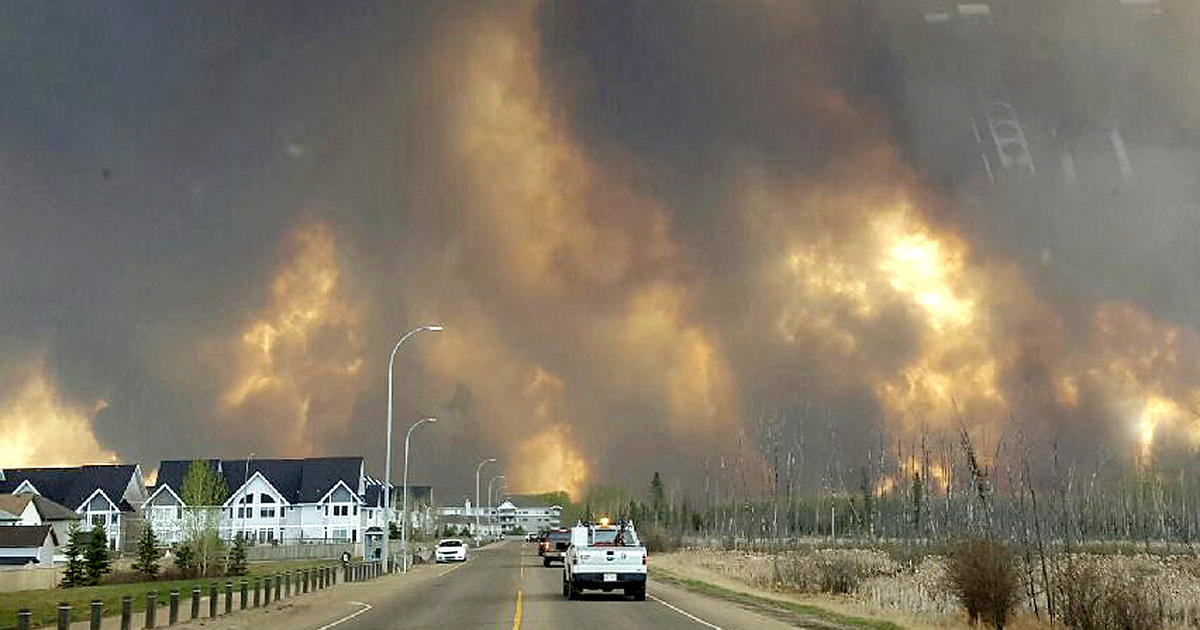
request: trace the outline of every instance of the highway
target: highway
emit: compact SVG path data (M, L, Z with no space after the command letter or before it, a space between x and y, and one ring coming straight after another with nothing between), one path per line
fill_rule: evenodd
M587 592L580 601L569 601L561 595L561 567L543 568L533 545L510 539L473 552L467 563L419 567L407 576L384 577L362 585L344 584L327 592L313 605L302 605L238 624L260 630L271 627L319 630L449 629L468 628L611 630L615 628L718 629L752 628L769 630L796 627L727 602L702 596L665 584L651 581L646 602L638 602L613 594Z

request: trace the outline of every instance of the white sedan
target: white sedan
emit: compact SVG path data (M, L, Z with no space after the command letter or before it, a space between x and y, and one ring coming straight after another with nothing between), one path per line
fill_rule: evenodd
M438 542L435 552L435 561L439 563L456 561L461 562L467 560L467 545L460 539L444 539Z

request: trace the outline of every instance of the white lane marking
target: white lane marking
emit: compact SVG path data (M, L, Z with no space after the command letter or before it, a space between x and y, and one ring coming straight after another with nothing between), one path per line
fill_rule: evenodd
M350 620L372 609L372 605L361 602L351 601L349 603L365 607L349 615L316 629L317 630L326 630L333 627Z
M1132 164L1128 155L1123 137L1117 128L1113 128L1110 134L1110 138L1119 163L1120 171L1123 178L1127 180L1132 178L1133 174Z
M723 628L708 622L655 596L651 595L647 595L648 598L667 607L668 608L682 615L699 624L715 630L724 630Z

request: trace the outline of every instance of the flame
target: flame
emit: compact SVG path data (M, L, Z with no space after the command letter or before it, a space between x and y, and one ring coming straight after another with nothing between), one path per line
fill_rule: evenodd
M342 429L350 420L350 412L360 386L359 377L362 366L362 343L358 332L359 316L355 307L341 294L334 232L322 222L300 226L290 235L288 257L277 271L271 285L271 299L267 307L245 329L232 345L233 376L219 399L219 410L228 428L269 430L280 452L292 455L309 455L320 451L319 434Z
M90 407L75 405L64 400L49 375L44 359L39 358L28 363L19 373L20 381L0 406L0 427L3 427L4 438L0 443L0 465L12 467L25 466L59 466L116 462L116 454L100 445L93 432L92 419L108 405L102 398Z

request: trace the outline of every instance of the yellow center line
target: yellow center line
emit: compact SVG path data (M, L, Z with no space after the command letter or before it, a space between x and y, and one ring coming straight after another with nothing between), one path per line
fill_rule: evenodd
M516 604L513 622L513 630L519 630L520 628L522 616L522 607L523 593L519 588L517 595Z

